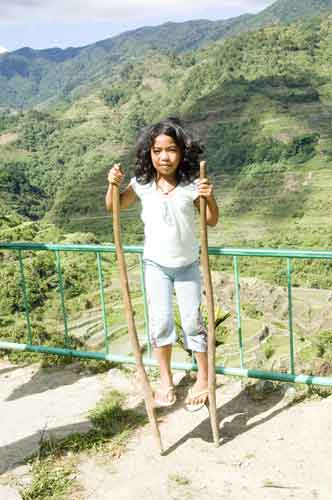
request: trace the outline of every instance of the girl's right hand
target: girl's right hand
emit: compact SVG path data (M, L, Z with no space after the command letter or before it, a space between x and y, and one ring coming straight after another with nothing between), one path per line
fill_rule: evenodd
M108 177L107 176L109 184L114 184L118 186L120 185L124 177L124 174L121 168L121 164L117 163L119 164L114 164L112 168L109 170Z

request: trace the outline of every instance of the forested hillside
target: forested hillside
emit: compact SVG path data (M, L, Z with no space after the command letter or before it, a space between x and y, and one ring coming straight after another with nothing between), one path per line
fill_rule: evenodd
M332 8L332 0L293 0L289 2L285 0L277 0L274 4L256 15L244 15L230 19L218 21L199 20L180 23L168 23L155 27L145 27L132 31L80 48L34 50L27 47L13 52L0 55L0 109L9 107L17 109L30 107L40 104L47 107L64 99L71 101L79 96L86 95L94 88L109 80L118 70L117 66L125 61L135 62L137 58L144 56L152 49L159 52L180 54L196 49L209 43L274 24L287 23L296 19L316 15L324 11L329 12Z
M0 120L3 142L1 149L2 161L1 188L9 205L23 216L31 218L43 217L69 230L83 229L96 231L103 239L109 231L109 223L105 216L103 201L107 168L115 161L122 161L129 175L132 164L132 147L137 130L145 124L167 115L180 114L206 145L205 154L210 170L216 177L218 191L223 194L223 211L233 217L239 214L280 215L280 222L305 215L304 202L311 211L316 193L304 180L310 172L318 170L323 175L331 160L331 121L332 89L330 80L332 53L331 17L322 17L282 27L275 26L220 42L184 55L166 54L153 50L133 63L126 62L118 66L117 74L101 88L69 105L65 103L51 112L33 110L19 113L2 113ZM327 208L325 197L318 206L325 212ZM128 221L128 231L132 242L135 238ZM261 199L258 195L263 189L265 193ZM279 185L280 193L273 191ZM268 173L263 179L260 172ZM251 189L244 188L247 182Z

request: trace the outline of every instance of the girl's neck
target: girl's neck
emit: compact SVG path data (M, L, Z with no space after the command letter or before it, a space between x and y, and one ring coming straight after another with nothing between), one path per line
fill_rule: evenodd
M163 195L167 195L174 191L177 186L178 183L176 177L174 176L167 177L163 176L158 176L156 179L156 184L157 190L159 190Z
M156 184L163 185L168 185L173 186L177 184L178 183L176 177L176 175L164 176L159 174L156 178Z

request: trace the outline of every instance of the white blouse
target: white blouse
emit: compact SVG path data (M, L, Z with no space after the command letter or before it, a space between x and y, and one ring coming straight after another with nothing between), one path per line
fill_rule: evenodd
M196 182L185 185L180 184L168 195L163 194L157 187L155 181L143 185L138 183L136 178L132 178L130 184L142 203L141 217L144 224L145 241L143 258L149 260L166 267L178 267L188 265L198 259L199 253L199 246L196 234L196 226L194 201L198 196Z

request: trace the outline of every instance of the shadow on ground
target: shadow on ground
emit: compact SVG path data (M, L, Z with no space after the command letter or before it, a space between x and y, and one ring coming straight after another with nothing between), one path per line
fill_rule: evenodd
M264 399L255 402L246 389L245 389L228 402L217 409L217 416L219 424L220 444L224 444L232 440L238 436L270 420L289 407L289 404L273 409L281 402L284 397L284 393L279 389L268 394L264 395ZM200 439L209 442L213 442L209 415L206 419L176 442L172 446L165 450L164 455L170 454L189 439ZM202 411L208 413L205 407ZM250 423L253 418L255 420ZM262 414L261 418L258 417Z
M270 420L289 407L288 403L280 406L285 394L279 389L263 395L263 399L255 401L249 389L245 389L217 409L220 432L221 444L225 444L240 435ZM74 433L87 433L91 428L91 423L86 420L78 423L49 429L42 429L30 435L0 448L0 474L5 472L24 462L28 456L37 453L44 439L50 437L57 440ZM45 372L36 372L32 379L21 387L14 391L9 400L17 399L37 392L41 392L61 386L74 383L82 375L65 370L66 380L58 369L59 375L53 382L45 380ZM212 442L212 436L209 416L206 407L202 410L207 416L201 423L185 434L163 453L168 456L189 439L198 439L208 442ZM170 408L157 411L159 416L164 416L174 411L181 406L192 381L191 377L185 377L177 387L177 393L178 399L176 404ZM145 414L144 402L140 401L132 410L139 415ZM56 370L52 370L53 375Z
M24 368L29 365L20 365L18 366L10 367L2 369L0 369L0 376L10 372L14 371L18 369Z
M77 423L48 430L43 429L28 436L0 448L0 475L12 469L25 462L28 457L38 452L43 441L45 439L52 437L52 438L60 439L72 433L77 433L75 432L84 433L91 429L91 424L87 421Z
M9 397L7 397L6 401L13 401L21 398L51 390L76 383L80 378L92 376L93 374L82 373L80 370L74 371L72 369L60 368L56 367L54 368L46 368L40 369L25 383L13 390L13 391Z
M44 445L48 442L55 443L65 438L73 441L73 448L75 451L75 439L79 436L80 445L82 450L92 449L99 444L105 443L105 441L114 437L123 431L133 430L138 426L146 424L147 420L145 416L142 418L144 403L140 402L134 409L126 410L119 408L115 408L115 414L118 416L116 421L112 420L113 417L108 416L110 420L109 426L106 421L103 421L104 429L88 420L84 420L80 422L63 426L55 427L49 429L46 427L32 434L0 448L0 475L26 462L27 458L39 454L42 449L45 455ZM62 450L62 454L67 454L71 447L66 448L65 445ZM50 449L52 452L52 445Z

